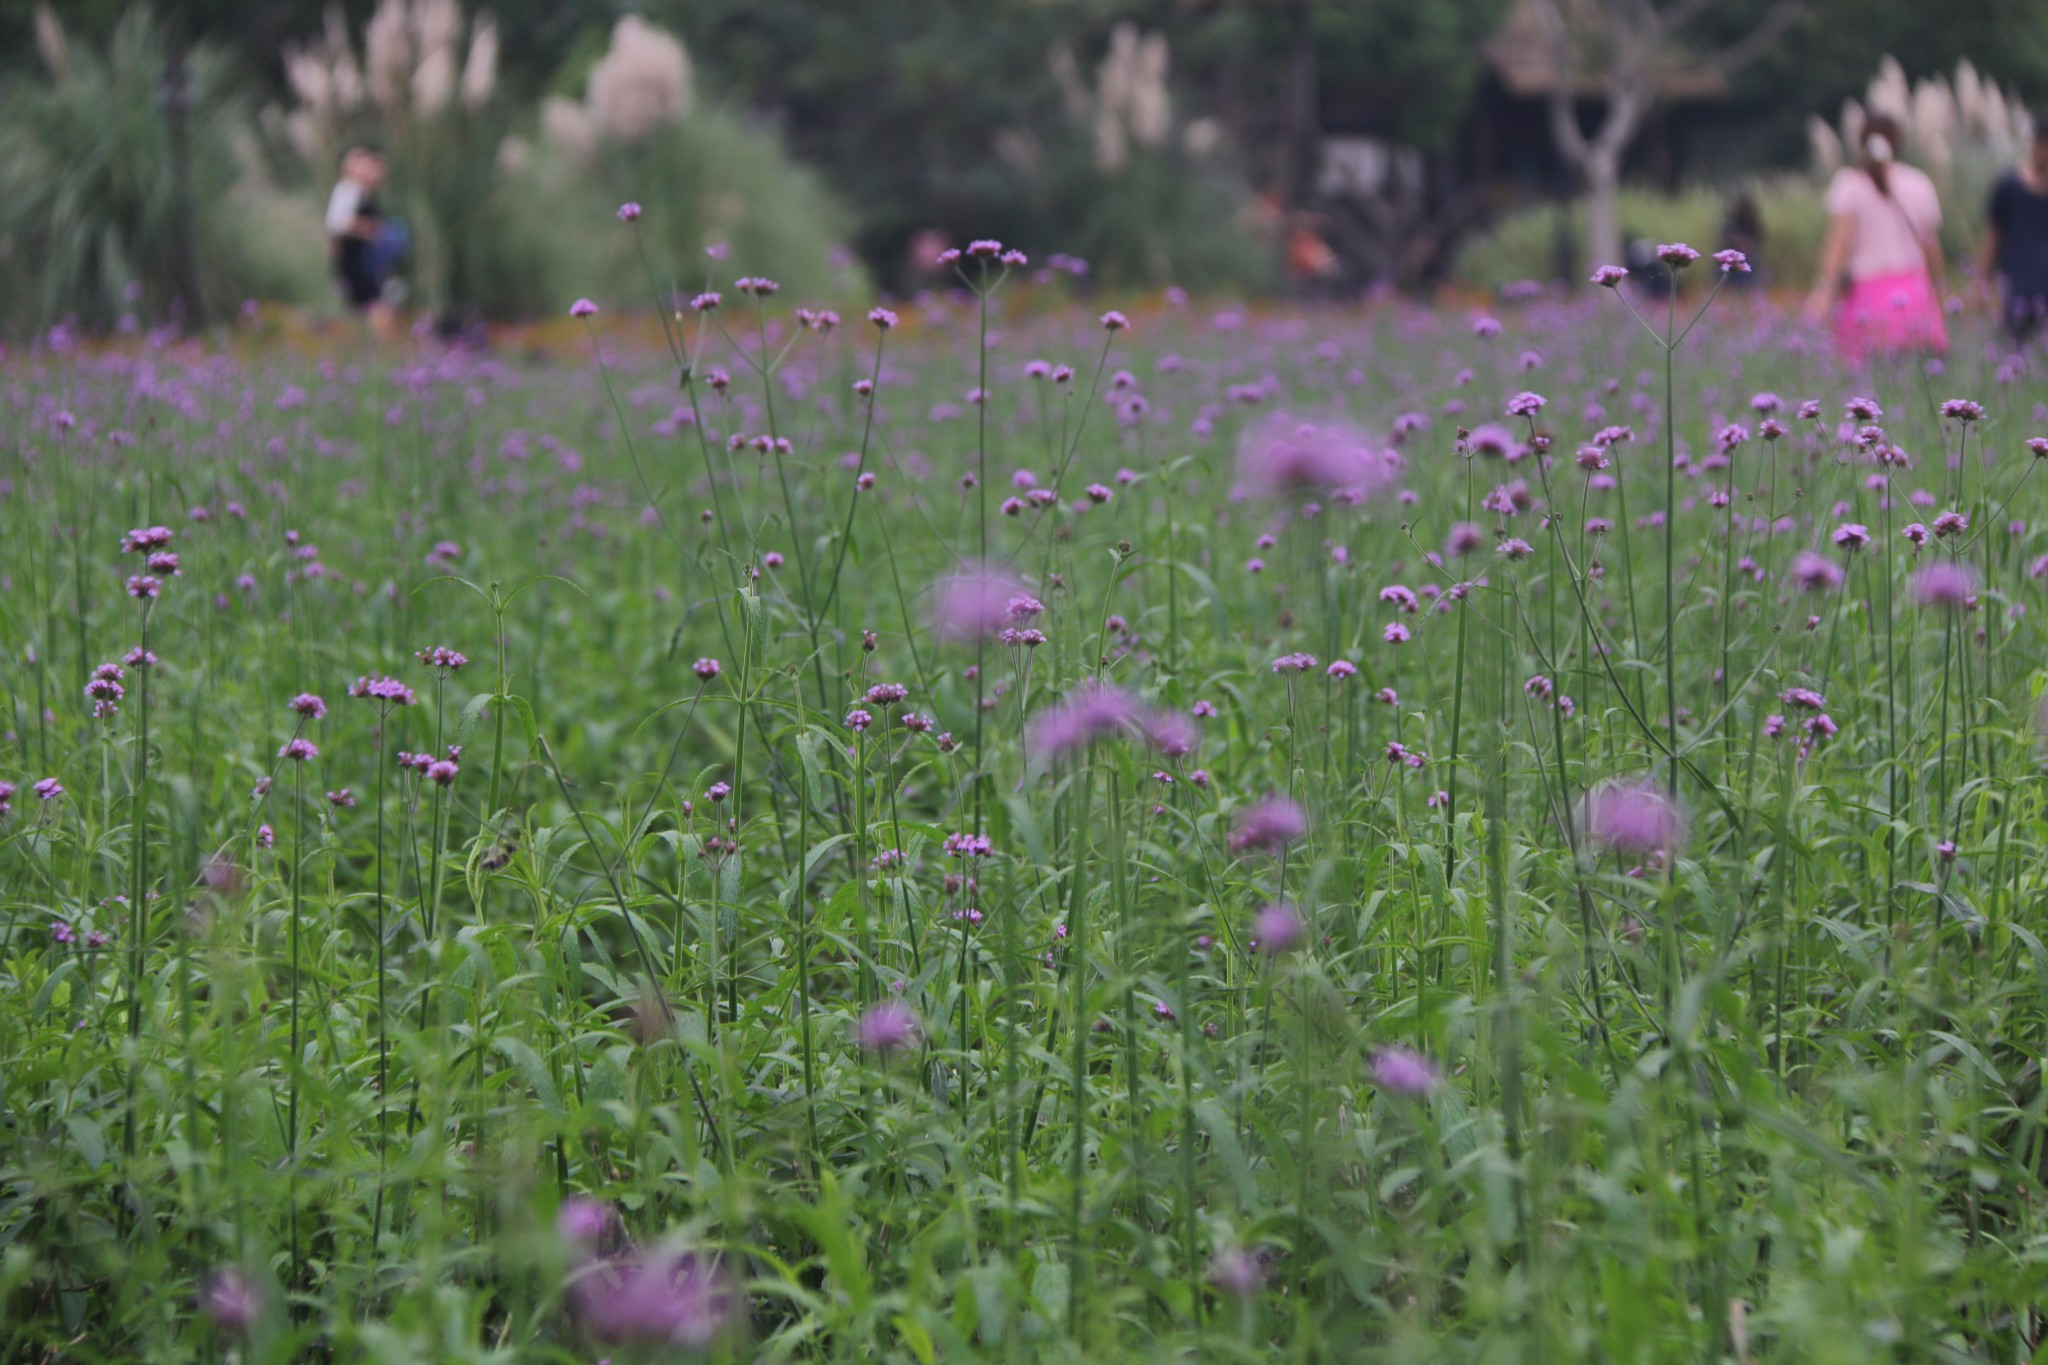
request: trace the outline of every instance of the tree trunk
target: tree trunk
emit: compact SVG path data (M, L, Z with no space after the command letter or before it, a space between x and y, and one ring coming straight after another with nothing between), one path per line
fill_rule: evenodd
M1595 145L1585 159L1583 173L1587 194L1588 243L1591 249L1591 259L1585 266L1623 263L1623 245L1618 216L1620 159L1618 151Z
M1290 207L1301 208L1312 202L1319 166L1320 136L1316 61L1312 5L1304 0L1295 7L1287 76L1286 114L1288 147L1287 201Z

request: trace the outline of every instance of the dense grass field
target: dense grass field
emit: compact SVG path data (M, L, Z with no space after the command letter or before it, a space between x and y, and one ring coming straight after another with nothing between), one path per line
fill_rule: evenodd
M2048 1336L2041 1058L2048 991L2041 628L2048 375L1960 317L1950 358L1841 372L1816 332L1695 264L1675 310L1624 285L1461 308L1248 309L1162 298L1105 315L971 254L956 293L842 321L728 280L665 328L633 299L599 299L551 353L317 352L261 330L100 348L57 336L0 360L0 1354L17 1361L624 1360L2025 1361Z

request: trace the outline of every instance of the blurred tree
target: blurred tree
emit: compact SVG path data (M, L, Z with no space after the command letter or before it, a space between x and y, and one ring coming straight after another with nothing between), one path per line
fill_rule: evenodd
M1651 0L1531 0L1536 21L1531 26L1548 45L1551 74L1548 93L1551 130L1559 152L1587 190L1589 237L1594 262L1619 262L1623 253L1617 211L1623 157L1674 69L1695 68L1726 75L1757 59L1779 38L1797 14L1797 0L1775 0L1742 36L1725 45L1703 51L1695 38L1697 23L1722 0L1676 0L1660 5ZM1580 123L1579 101L1588 92L1600 100L1597 127L1589 134Z
M1004 165L991 151L1004 129L1044 128L1062 116L1046 57L1057 42L1083 53L1100 50L1115 23L1128 20L1165 34L1172 46L1175 86L1194 93L1194 110L1216 113L1249 157L1253 180L1287 179L1286 158L1314 159L1282 116L1298 17L1290 5L1172 0L998 0L972 7L941 0L655 0L649 13L670 13L698 55L706 82L774 113L799 155L822 167L860 214L862 250L889 273L914 231L927 226L957 236L1028 218L1016 167ZM1495 24L1506 0L1420 5L1401 0L1319 0L1307 8L1319 103L1338 104L1395 140L1436 152L1456 139L1464 108L1484 70L1477 43Z
M193 39L228 50L244 65L244 77L275 69L283 39L319 26L323 12L334 0L166 0L148 7L166 25L176 19ZM135 5L135 0L59 0L54 6L67 32L87 42L106 42L123 16ZM0 0L0 61L33 59L33 14L41 0ZM352 17L358 17L371 6L352 0L342 0L340 7Z
M798 155L820 167L859 215L858 247L887 274L895 273L911 235L928 227L958 237L994 230L1018 212L1015 173L994 154L995 134L1004 127L1027 126L1057 114L1047 58L1055 39L1072 36L1074 7L1001 0L966 6L952 0L693 0L688 4L649 5L653 13L666 9L700 61L706 82L772 113Z
M195 205L218 211L237 179L232 143L246 116L226 54L202 44L181 55L183 119L164 118L167 27L142 9L120 20L104 42L85 42L58 26L46 27L37 48L48 70L12 80L0 100L0 297L8 300L7 325L43 325L70 316L91 327L105 327L124 313L199 319L227 304L238 276L233 226L222 211L194 214Z

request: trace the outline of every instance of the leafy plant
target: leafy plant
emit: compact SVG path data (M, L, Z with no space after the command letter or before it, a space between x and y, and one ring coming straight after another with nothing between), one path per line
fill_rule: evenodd
M252 276L231 193L239 180L236 143L246 140L247 108L237 94L232 62L216 47L196 44L185 56L189 98L183 195L165 107L167 60L166 30L147 7L135 7L119 22L103 50L69 41L51 23L43 73L14 79L0 99L0 295L8 302L0 324L12 329L46 326L66 317L100 329L127 313L159 318L172 311L215 315L239 301ZM180 239L188 240L198 298L178 299Z

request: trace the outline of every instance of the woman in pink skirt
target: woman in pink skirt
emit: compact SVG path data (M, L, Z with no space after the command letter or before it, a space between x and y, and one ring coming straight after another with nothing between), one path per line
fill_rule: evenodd
M1941 301L1942 260L1938 234L1942 214L1935 187L1924 173L1895 159L1901 132L1888 116L1876 115L1867 119L1860 138L1860 162L1837 171L1825 196L1830 221L1807 313L1818 322L1832 314L1836 344L1846 363L1859 364L1868 356L1915 352L1945 355L1948 343Z

